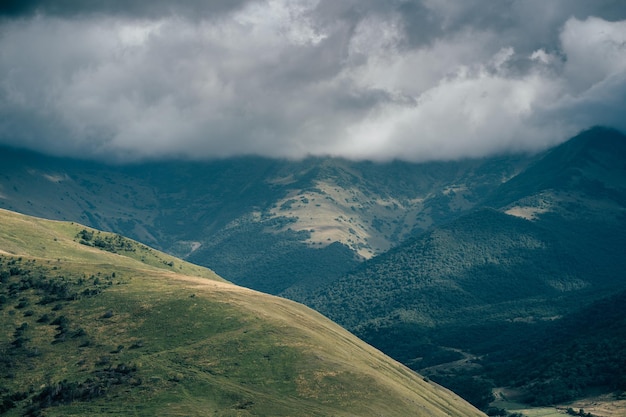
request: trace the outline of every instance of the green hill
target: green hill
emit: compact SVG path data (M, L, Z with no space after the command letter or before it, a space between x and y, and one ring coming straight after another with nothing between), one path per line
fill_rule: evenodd
M357 329L369 324L405 321L428 327L458 320L484 319L490 316L511 318L520 313L513 310L510 302L539 297L544 299L558 295L562 290L587 285L574 274L577 259L567 256L567 250L545 230L531 222L490 209L481 209L417 237L364 264L361 268L320 289L305 301L349 328ZM556 276L555 271L563 272Z
M325 416L478 416L482 414L452 393L429 382L303 305L232 285L209 271L179 260L122 237L90 229L75 223L41 220L1 210L0 217L0 410L7 415L106 415Z

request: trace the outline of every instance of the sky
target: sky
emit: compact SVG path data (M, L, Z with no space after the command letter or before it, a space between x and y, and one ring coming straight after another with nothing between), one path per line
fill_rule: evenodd
M381 161L397 159L416 162L488 156L513 152L534 152L553 146L596 124L626 130L626 2L622 0L140 0L4 0L0 6L0 143L57 155L117 161L175 158L207 159L246 155L291 158L330 156Z

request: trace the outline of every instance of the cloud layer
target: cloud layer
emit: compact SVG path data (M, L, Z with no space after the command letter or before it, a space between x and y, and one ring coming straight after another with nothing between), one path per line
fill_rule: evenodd
M209 158L248 154L296 158L314 154L378 160L399 159L418 161L481 156L505 152L538 150L557 143L592 125L601 124L626 130L626 5L621 1L533 1L443 0L399 1L353 0L181 1L99 1L89 7L67 0L48 6L40 1L9 2L0 12L0 143L58 154L120 160L174 157Z

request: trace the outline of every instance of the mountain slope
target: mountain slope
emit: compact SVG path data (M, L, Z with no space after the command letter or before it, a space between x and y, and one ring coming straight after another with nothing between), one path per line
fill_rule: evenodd
M111 230L127 231L133 236L200 264L208 265L235 282L310 303L395 358L434 377L448 362L464 362L462 385L485 376L471 355L506 356L519 340L531 340L542 325L623 288L626 239L626 141L620 132L596 127L541 155L424 164L351 162L324 158L299 161L274 161L257 158L202 162L159 162L117 167L88 162L52 158L6 149L0 167L0 205L59 218L76 219ZM361 262L395 245L391 251Z
M486 317L485 305L493 305L494 314L513 314L513 312L500 313L500 304L520 299L534 297L552 297L563 291L589 285L573 273L576 269L576 259L567 256L567 250L559 248L560 242L553 239L546 231L532 223L491 209L480 209L441 227L409 240L398 247L368 262L360 268L322 289L313 297L307 299L307 303L351 328L372 321L389 320L405 312L414 313L412 321L427 326L435 322L441 323L474 314ZM554 275L560 269L562 274Z
M561 320L547 322L530 338L526 338L526 343L518 344L503 355L493 355L484 359L489 375L498 382L526 388L527 393L526 402L542 405L566 402L582 396L591 390L626 392L626 377L623 371L626 367L626 290L616 294L606 297L565 316Z
M386 253L364 263L356 270L297 299L312 306L395 358L434 377L438 370L434 365L464 359L463 353L500 357L506 364L520 340L538 340L537 333L543 331L543 323L558 320L584 306L626 288L624 281L626 234L626 137L612 130L595 128L546 153L526 169L499 187L486 200L492 207L478 208L403 243ZM480 365L467 362L468 366L460 367L454 371L461 378L481 376Z
M606 223L613 217L621 217L626 203L626 186L623 180L626 176L626 136L619 132L611 129L597 127L583 132L577 136L553 149L518 175L500 186L485 202L491 206L504 208L509 214L518 215L532 219L551 213L567 220L599 220Z
M481 414L452 393L426 381L303 305L232 285L209 272L115 235L95 231L78 224L40 220L0 210L0 345L1 409L8 415L107 415L325 416L329 415L472 416Z
M296 291L335 279L358 265L360 261L385 251L409 236L451 219L472 208L503 181L518 173L533 158L521 156L422 164L353 162L339 159L317 158L295 161L244 158L208 161L165 161L116 166L93 162L49 157L3 147L0 151L0 207L46 218L75 221L94 227L123 234L170 253L208 267L236 283L275 294Z
M388 252L375 258L338 280L322 287L306 301L350 327L410 309L423 319L423 324L450 319L457 311L465 317L473 306L480 306L480 314L485 315L485 306L527 298L547 298L579 291L602 291L624 285L620 272L626 264L622 255L626 242L626 168L626 140L623 135L610 130L594 129L553 150L521 173L502 185L490 198L490 202L501 204L496 208L480 208L404 242ZM543 212L535 211L532 216L521 215L522 207L515 213L510 213L521 201L565 194L578 200L576 205L554 198L552 208Z

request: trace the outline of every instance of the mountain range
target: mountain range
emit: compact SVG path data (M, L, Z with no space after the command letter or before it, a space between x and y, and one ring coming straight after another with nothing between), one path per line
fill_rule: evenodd
M579 320L584 309L608 301L626 288L622 275L626 262L626 138L618 131L597 126L543 153L415 164L398 161L385 163L359 162L329 158L312 158L295 161L252 157L206 161L150 161L121 165L46 156L4 147L0 169L0 207L50 219L72 221L125 235L196 264L206 266L236 284L306 303L403 363L453 388L475 384L481 387L516 384L526 390L528 403L553 403L582 395L586 389L614 389L614 380L600 384L580 383L562 395L531 396L544 381L529 369L525 377L502 376L503 357L521 361L525 354L516 348L520 340L535 340L550 333L550 327ZM483 391L465 396L483 408L489 400ZM441 367L446 363L457 363L465 354L476 358L464 367ZM626 334L618 324L613 334ZM549 342L556 352L563 346Z
M78 221L99 229L118 232L191 261L211 268L234 282L274 294L340 276L364 260L384 252L404 239L447 221L476 206L486 194L525 167L533 159L526 155L474 160L414 164L397 161L388 163L356 162L338 159L312 158L300 161L276 160L250 157L208 161L162 161L119 165L51 157L5 147L0 158L0 207L50 219ZM322 264L324 274L318 273Z
M602 378L575 383L563 369L560 379L530 370L527 354L513 360L510 353L519 351L519 342L551 346L559 345L546 336L562 326L584 316L580 311L593 303L606 300L625 289L624 277L626 238L626 141L623 135L610 130L594 129L579 136L539 157L523 171L488 194L479 206L449 222L406 240L391 250L369 261L335 281L319 287L298 299L319 310L392 356L423 372L438 371L433 362L460 359L459 350L480 356L480 367L460 368L453 372L457 376L485 376L487 368L496 371L497 375L488 375L486 387L492 384L511 385L517 370L526 369L528 378L517 380L515 384L535 393L541 385L542 396L528 394L527 401L540 404L550 404L575 398L590 388L611 390L621 383L619 375L608 373L609 385ZM605 340L607 357L618 358L624 353L623 346ZM626 336L626 327L619 321L614 323L612 338ZM567 336L581 344L590 342L573 331ZM562 369L572 362L567 357L560 356ZM479 404L490 397L482 392L474 403ZM450 380L450 370L446 369L439 381ZM545 387L544 380L559 380L553 387ZM556 348L543 356L560 357ZM626 314L626 310L619 303L612 309ZM596 358L589 352L587 364L591 367ZM596 313L597 324L608 321ZM591 323L577 321L583 330Z

